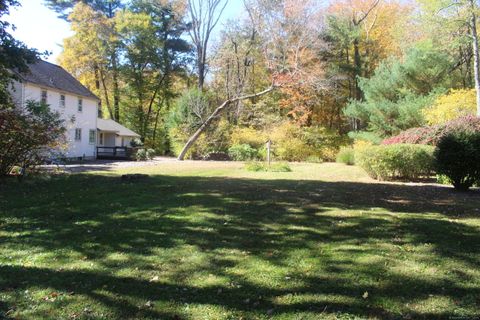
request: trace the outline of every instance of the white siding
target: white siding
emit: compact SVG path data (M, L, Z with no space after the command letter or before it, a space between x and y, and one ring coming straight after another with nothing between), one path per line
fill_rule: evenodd
M23 92L23 87L22 83L15 81L13 81L10 89L10 93L13 101L15 105L19 106L23 106L24 102L23 97L24 90Z
M91 158L95 157L96 149L95 143L90 144L89 139L89 131L93 130L97 131L97 117L98 113L97 109L98 101L91 98L82 97L69 93L46 87L41 87L34 84L26 83L24 86L23 105L29 100L40 101L42 90L47 90L47 102L52 110L57 111L61 114L66 122L67 132L67 145L66 156L71 158L78 157L84 157ZM75 128L81 128L81 141L75 141ZM79 97L83 100L83 109L81 113L77 111ZM65 95L65 107L60 107L60 95Z

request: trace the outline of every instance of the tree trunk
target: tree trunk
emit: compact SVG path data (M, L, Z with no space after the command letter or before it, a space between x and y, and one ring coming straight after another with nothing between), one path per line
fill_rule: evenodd
M197 49L198 53L197 67L198 69L198 89L202 91L203 91L205 78L205 62L203 57L205 53L204 54L203 49L204 48L200 47Z
M116 51L115 49L111 56L112 67L113 85L113 92L114 116L114 120L118 122L120 121L120 96L118 80L118 71L117 60Z
M473 47L474 65L474 71L475 85L476 93L477 113L480 118L480 85L479 62L479 55L478 38L476 25L475 4L473 0L471 0L471 7L472 11L471 16L471 23L472 43Z
M199 137L208 127L215 118L227 107L232 103L242 100L254 98L264 95L274 90L276 86L272 86L267 89L261 92L243 96L239 97L232 98L224 101L221 105L216 108L213 112L197 130L188 140L179 155L177 160L184 160L186 154L191 147L196 141Z
M361 75L361 71L362 67L361 64L361 60L359 48L359 43L358 39L355 39L353 43L354 47L354 74L355 80L354 78L355 84L355 99L360 100L362 100L362 92L359 85L359 78Z

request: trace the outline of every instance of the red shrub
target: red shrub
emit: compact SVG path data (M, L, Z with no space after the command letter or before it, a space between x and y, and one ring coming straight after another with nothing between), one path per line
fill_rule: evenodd
M480 118L475 116L469 116L461 117L453 120L441 125L420 127L421 128L412 128L402 132L396 136L385 139L381 144L396 144L400 143L415 144L419 144L436 145L440 139L442 137L450 133L459 131L476 133L475 132L480 133Z

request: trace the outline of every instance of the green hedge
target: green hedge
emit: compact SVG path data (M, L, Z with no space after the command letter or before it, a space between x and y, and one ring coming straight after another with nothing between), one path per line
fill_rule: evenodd
M441 138L438 144L435 153L436 165L437 173L443 177L443 182L449 181L457 190L465 191L474 185L480 183L480 133L463 131L452 133Z
M392 145L384 145L367 147L359 151L355 155L356 162L373 178L381 180L393 180L397 179L408 180L416 180L423 177L431 176L434 170L434 152L435 148L431 146L407 144L394 144Z

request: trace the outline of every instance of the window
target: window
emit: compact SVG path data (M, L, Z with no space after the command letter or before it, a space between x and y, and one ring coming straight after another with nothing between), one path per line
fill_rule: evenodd
M65 97L65 95L61 94L60 97L59 106L63 108L65 108L65 100L66 102Z
M101 102L98 102L98 106L97 110L98 114L98 118L102 118L102 107Z
M41 103L46 104L47 102L47 90L42 90L41 93Z
M102 133L100 133L99 138L99 144L102 145L104 144L104 134Z
M83 101L80 97L78 100L78 112L82 112L83 108Z
M75 140L77 141L81 141L81 128L76 128L75 131Z
M95 139L96 131L94 130L89 130L89 143L91 144L95 144Z

